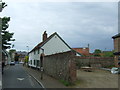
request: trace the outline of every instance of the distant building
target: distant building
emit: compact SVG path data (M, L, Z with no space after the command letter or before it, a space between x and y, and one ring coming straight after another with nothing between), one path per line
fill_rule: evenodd
M27 57L27 52L23 51L18 51L16 52L18 56L18 61L20 62L24 62L25 58L26 55Z
M115 62L115 66L119 67L118 66L118 63L120 63L120 33L118 33L118 34L112 37L114 41L114 52L115 50L114 55L115 55L114 58Z
M84 56L90 56L91 54L89 52L89 48L87 47L83 47L85 48L72 48L72 49L81 54Z

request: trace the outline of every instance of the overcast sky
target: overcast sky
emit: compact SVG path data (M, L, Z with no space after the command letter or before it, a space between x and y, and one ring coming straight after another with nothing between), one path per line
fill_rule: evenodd
M27 50L27 46L29 46L29 50L30 50L42 40L42 35L44 31L47 31L48 35L48 36L55 32L57 32L70 47L87 47L88 44L90 44L90 49L91 53L94 49L109 50L113 50L113 41L111 37L116 34L118 33L118 3L116 2L7 2L8 6L0 13L1 16L7 16L11 17L11 21L9 22L9 26L8 30L11 32L14 32L14 38L17 40L12 43L15 44L15 48L18 50Z

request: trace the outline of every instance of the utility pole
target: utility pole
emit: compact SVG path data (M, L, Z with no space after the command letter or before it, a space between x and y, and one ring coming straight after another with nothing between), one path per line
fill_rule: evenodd
M42 53L40 56L40 64L41 76L41 81L43 78L43 70L44 70L43 66L44 54L44 49L42 48L41 47Z

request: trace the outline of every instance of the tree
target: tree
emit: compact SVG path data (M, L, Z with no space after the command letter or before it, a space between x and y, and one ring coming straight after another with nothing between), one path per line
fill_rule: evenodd
M2 25L0 28L2 29L1 33L2 37L2 49L4 50L10 48L11 44L11 43L8 42L13 41L16 39L12 39L14 33L10 33L7 29L9 26L8 22L10 21L10 17L3 17L2 19L1 17ZM7 6L3 1L2 3L2 9Z
M101 50L99 49L95 49L94 54L94 56L100 56Z
M28 63L29 57L27 56L25 56L25 63Z

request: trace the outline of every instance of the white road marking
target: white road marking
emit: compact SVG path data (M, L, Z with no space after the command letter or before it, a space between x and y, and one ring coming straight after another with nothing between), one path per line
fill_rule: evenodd
M2 81L0 81L0 86L2 86Z
M16 78L21 81L25 79L23 78Z

